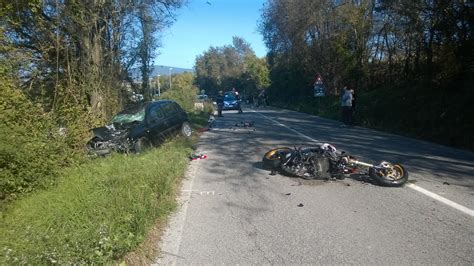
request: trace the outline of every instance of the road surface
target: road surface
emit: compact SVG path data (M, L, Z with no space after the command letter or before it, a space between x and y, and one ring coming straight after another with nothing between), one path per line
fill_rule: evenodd
M173 216L160 245L162 253L155 263L170 265L205 264L396 264L450 264L473 265L474 259L474 153L359 127L343 127L339 122L281 109L267 108L263 109L244 109L244 114L239 115L234 111L224 112L224 117L217 120L214 129L203 134L197 149L208 155L207 159L191 162L181 192L179 209ZM279 175L271 176L261 165L262 156L269 149L280 146L307 145L315 142L327 142L368 162L384 160L402 163L410 173L409 184L400 188L381 187L357 178L334 181L306 180ZM255 121L255 129L235 127L240 121Z

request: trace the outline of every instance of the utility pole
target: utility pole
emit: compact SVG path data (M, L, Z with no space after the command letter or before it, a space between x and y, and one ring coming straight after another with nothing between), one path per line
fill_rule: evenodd
M158 86L158 96L160 97L161 96L160 85L160 76L158 73L158 80L157 78Z
M174 68L169 68L169 88L171 89L172 84L171 81L171 70Z

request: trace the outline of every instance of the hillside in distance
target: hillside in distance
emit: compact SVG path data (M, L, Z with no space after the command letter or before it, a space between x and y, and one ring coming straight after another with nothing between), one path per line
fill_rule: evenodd
M171 75L184 73L188 72L189 73L194 73L194 69L183 68L168 66L158 65L154 65L156 66L152 66L152 70L150 74L150 78L153 78L159 75L162 76L167 76L171 74ZM140 80L141 78L140 68L134 68L130 71L134 80Z

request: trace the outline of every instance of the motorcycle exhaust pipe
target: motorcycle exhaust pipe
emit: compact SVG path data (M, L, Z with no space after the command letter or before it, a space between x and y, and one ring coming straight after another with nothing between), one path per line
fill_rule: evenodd
M352 159L350 159L349 162L350 163L363 166L367 167L371 168L369 167L374 167L374 165L372 164L367 163L359 161Z

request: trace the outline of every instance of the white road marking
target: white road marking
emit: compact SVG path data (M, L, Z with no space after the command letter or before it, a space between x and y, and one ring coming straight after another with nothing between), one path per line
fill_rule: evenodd
M474 210L472 210L464 206L452 201L437 194L429 191L418 186L414 184L409 184L406 186L417 191L425 195L443 203L456 209L462 212L471 216L472 217L474 217Z
M213 195L215 194L215 191L201 191L200 194L201 196L206 195L204 196Z
M456 209L472 217L474 217L474 210L468 208L462 205L452 201L437 194L429 191L416 185L412 184L408 184L407 187L419 192L438 201ZM273 122L276 124L286 128L297 134L302 137L315 142L320 142L316 140L293 129L273 119L254 110L250 110L255 113L256 113Z
M300 136L301 137L305 138L313 142L321 142L319 141L301 133L296 130L289 127L271 118L256 111L252 109L251 110L251 111L258 114L275 123L283 127L284 127Z
M185 189L181 190L181 192L198 193L202 196L203 195L215 195L215 191L202 191L194 190Z

